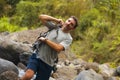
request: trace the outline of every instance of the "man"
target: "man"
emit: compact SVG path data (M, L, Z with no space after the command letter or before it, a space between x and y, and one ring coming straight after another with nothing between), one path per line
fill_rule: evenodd
M35 80L49 80L50 75L56 60L59 52L64 50L68 48L72 41L72 38L69 32L73 30L77 27L78 23L76 18L73 16L69 18L69 19L65 21L65 23L60 19L58 19L48 15L40 15L39 18L45 26L47 26L49 29L53 27L57 27L57 24L61 24L62 25L61 28L55 29L53 29L46 34L48 35L44 37L40 37L38 40L42 42L43 43L45 43L39 47L35 53L35 54L32 55L27 66L27 69L25 75L20 79L23 80L29 80L34 76L32 75L36 74L36 76Z

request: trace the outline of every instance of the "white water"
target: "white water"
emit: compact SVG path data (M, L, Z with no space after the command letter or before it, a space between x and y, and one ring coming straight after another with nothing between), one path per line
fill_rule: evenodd
M25 71L22 69L18 68L19 74L18 76L21 77L25 74ZM35 74L34 77L30 80L34 80L35 78Z

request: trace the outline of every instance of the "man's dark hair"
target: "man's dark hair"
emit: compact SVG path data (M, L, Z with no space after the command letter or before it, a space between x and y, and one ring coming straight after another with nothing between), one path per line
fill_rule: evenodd
M76 23L74 27L75 29L78 25L78 19L74 16L69 17L72 18L73 18Z

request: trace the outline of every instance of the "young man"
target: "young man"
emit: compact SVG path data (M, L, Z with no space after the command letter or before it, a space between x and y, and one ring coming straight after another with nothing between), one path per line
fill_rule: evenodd
M34 76L32 75L36 74L36 76L35 80L49 80L50 75L52 70L53 70L53 67L58 56L58 54L59 52L64 50L68 48L72 41L72 38L69 32L73 30L77 27L78 23L76 18L73 16L68 19L64 22L60 19L58 19L48 15L40 15L39 18L45 26L47 26L50 30L50 28L57 27L56 23L57 24L61 24L62 25L61 28L57 29L52 29L49 33L48 32L46 37L40 37L38 40L42 42L43 43L45 43L39 47L35 53L33 53L33 54L30 58L25 75L20 79L22 80L29 80Z

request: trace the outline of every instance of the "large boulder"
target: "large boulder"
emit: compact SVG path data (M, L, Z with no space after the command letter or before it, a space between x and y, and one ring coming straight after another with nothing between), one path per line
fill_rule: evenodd
M56 75L57 78L55 79L60 80L73 80L76 75L77 75L77 71L75 69L73 65L69 65L71 66L65 66L59 67L57 71L56 72L57 77Z
M19 73L17 67L14 63L11 62L0 58L0 74L1 74L6 71L14 71L17 75Z
M20 43L10 40L2 38L0 38L0 58L1 58L11 61L15 64L17 65L20 61L19 56L21 54L25 52L30 52L31 50L29 45Z
M10 34L6 32L1 33L0 36L5 38L6 39L12 40L13 41L25 43L23 42L27 43L25 42L29 43L33 43L37 38L41 32L43 32L47 31L47 28L45 27L41 27L36 29L30 30L26 30L17 32L11 33Z
M88 70L84 70L80 72L76 79L77 80L104 80L102 76L102 75L96 73L94 70L90 69Z
M1 58L11 61L15 64L17 65L19 62L23 62L26 66L28 60L29 54L29 53L33 52L32 51L31 47L33 42L34 42L39 35L39 33L46 30L46 29L44 26L43 28L39 28L34 30L20 31L21 32L10 33L10 34L7 32L0 33L0 58ZM28 54L26 54L27 52ZM27 55L27 59L26 57ZM23 58L24 56L24 60Z
M109 63L105 63L100 65L99 64L99 69L100 71L99 72L102 76L103 74L104 79L106 80L113 75L113 74L115 70L112 68L111 68Z

